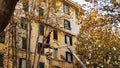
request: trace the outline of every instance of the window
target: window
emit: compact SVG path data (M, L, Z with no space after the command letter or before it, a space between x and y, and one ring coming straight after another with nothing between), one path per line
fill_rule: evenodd
M21 23L22 30L23 29L27 30L25 29L27 29L27 24L23 23Z
M66 61L71 62L73 61L73 57L72 53L68 52L66 52Z
M44 48L42 49L42 45L42 43L38 43L38 54L40 54L40 51L42 55L43 53L44 55ZM40 50L43 49L41 50L43 51Z
M58 40L58 37L57 30L54 30L53 32L53 36L54 40Z
M77 17L78 15L78 10L76 8L75 13Z
M72 37L67 35L65 35L65 43L69 45L72 45Z
M19 61L19 68L26 68L26 60L22 58L20 58Z
M4 30L1 34L0 32L0 43L4 43L5 41L5 33Z
M39 68L45 68L45 64L43 62L39 62Z
M70 12L69 7L69 6L64 4L63 9L63 11L65 14Z
M58 49L54 49L54 58L57 59L58 58L57 54L58 56Z
M27 49L27 39L23 37L22 38L22 49Z
M51 68L61 68L58 66L54 66Z
M41 8L39 8L39 16L43 16L44 14L44 10Z
M0 67L4 66L3 65L3 60L4 54L2 53L0 53Z
M40 25L39 29L40 35L44 35L44 26L42 25Z
M21 25L22 29L26 29L25 30L27 29L27 24L25 23L26 19L22 17L21 20Z
M71 29L71 25L70 21L69 21L65 19L64 20L64 28L70 30Z

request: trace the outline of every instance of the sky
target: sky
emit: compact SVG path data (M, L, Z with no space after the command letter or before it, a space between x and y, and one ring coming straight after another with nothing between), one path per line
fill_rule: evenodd
M80 4L84 4L86 2L83 0L72 0L79 3Z

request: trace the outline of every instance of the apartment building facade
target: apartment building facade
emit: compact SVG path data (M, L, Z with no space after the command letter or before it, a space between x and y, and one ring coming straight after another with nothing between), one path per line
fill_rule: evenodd
M70 51L66 46L69 46L75 53L75 46L76 36L79 30L79 23L81 18L81 14L80 14L82 10L80 6L76 3L71 0L30 0L28 1L20 0L16 6L16 8L14 14L14 15L8 26L5 30L5 40L3 53L0 54L1 57L3 57L2 61L0 60L2 63L3 61L3 66L2 64L0 65L5 67L3 68L74 68L76 67L75 62L76 62L74 57ZM66 47L61 47L61 46L65 46ZM61 48L56 48L59 47Z

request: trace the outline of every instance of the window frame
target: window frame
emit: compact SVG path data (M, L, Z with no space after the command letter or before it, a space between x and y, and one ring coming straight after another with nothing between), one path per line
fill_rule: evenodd
M71 30L71 22L66 19L64 19L64 28L70 30Z
M70 6L64 3L63 6L63 11L65 14L69 14L70 12Z
M73 60L73 54L70 52L66 51L66 61L68 62L72 62Z
M65 34L65 43L71 46L72 46L72 36L70 36ZM70 38L69 39L69 40L66 39ZM68 41L69 41L69 42L68 43Z

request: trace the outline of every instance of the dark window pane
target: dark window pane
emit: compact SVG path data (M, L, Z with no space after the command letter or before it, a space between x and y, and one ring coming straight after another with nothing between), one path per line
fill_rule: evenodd
M44 35L44 26L42 25L41 24L39 28L40 34L40 35Z
M1 34L0 32L0 43L4 43L5 41L5 33L4 30Z
M0 53L0 67L3 66L3 60L4 54Z
M42 43L38 43L38 54L40 54L40 51L42 55L43 53L44 55L44 48L42 49L42 45ZM43 49L41 50L43 51L40 50Z
M39 10L39 16L43 16L44 12L44 11L41 7Z
M21 23L22 30L23 29L27 30L25 29L27 29L27 24L23 23Z
M21 17L21 28L26 30L27 28L27 24L25 23L26 21L27 20L23 17Z
M27 49L27 39L23 37L22 38L22 49Z
M58 40L58 37L57 30L54 30L53 33L53 38L56 40Z
M45 68L44 65L44 63L43 62L39 62L39 68Z
M70 45L72 45L72 37L70 37Z

